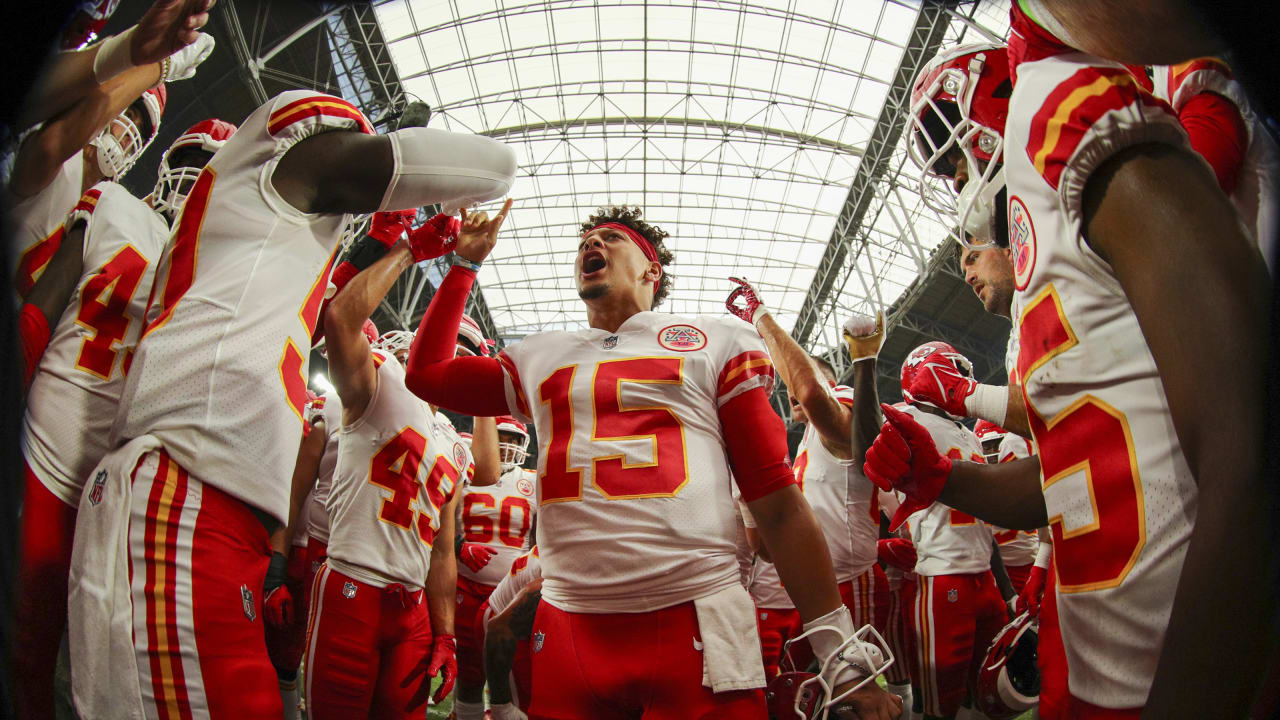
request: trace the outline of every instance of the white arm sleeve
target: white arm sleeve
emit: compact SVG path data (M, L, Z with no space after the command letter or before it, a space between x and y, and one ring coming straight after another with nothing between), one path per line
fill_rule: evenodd
M448 132L439 129L412 127L389 133L393 154L393 174L378 210L399 210L441 203L445 213L451 214L461 208L503 196L509 191L514 181L516 162L515 153L503 143L478 135Z

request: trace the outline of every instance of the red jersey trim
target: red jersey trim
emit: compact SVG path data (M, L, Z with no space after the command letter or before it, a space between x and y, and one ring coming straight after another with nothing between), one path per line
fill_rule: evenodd
M1193 59L1170 67L1169 92L1171 97L1176 95L1177 90L1185 79L1192 73L1199 71L1206 71L1215 72L1223 75L1228 79L1233 79L1232 71L1226 63L1217 58L1211 57Z
M266 128L271 135L276 136L293 124L318 116L352 120L363 133L375 134L373 127L360 111L349 103L336 97L317 95L296 100L271 114Z
M504 350L497 354L496 359L504 371L509 377L513 386L516 398L519 413L527 418L532 416L527 398L524 393L516 365L510 358Z
M724 397L741 384L757 377L763 376L774 377L773 363L765 351L747 351L731 359L726 363L719 376L718 383L717 397Z

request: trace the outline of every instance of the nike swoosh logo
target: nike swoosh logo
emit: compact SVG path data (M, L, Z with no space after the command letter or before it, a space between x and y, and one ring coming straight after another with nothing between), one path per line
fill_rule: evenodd
M695 650L701 652L703 649L703 643L701 642L695 637L693 640L693 646Z

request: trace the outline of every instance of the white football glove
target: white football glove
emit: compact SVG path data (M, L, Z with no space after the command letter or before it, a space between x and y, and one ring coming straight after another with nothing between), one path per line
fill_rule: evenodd
M169 69L167 74L161 81L168 82L187 79L194 76L198 65L202 63L213 51L215 43L213 36L206 33L200 33L194 42L169 56Z
M515 705L511 703L507 703L499 705L490 706L490 713L493 720L528 720L528 716Z
M884 339L883 322L883 313L878 311L874 319L869 316L857 314L850 317L843 325L843 336L849 348L851 358L853 362L876 358Z

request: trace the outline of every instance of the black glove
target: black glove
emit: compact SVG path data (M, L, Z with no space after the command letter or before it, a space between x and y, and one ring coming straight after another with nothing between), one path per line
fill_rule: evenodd
M285 583L287 578L287 559L285 555L279 552L273 552L265 578L263 590L263 596L265 597Z

